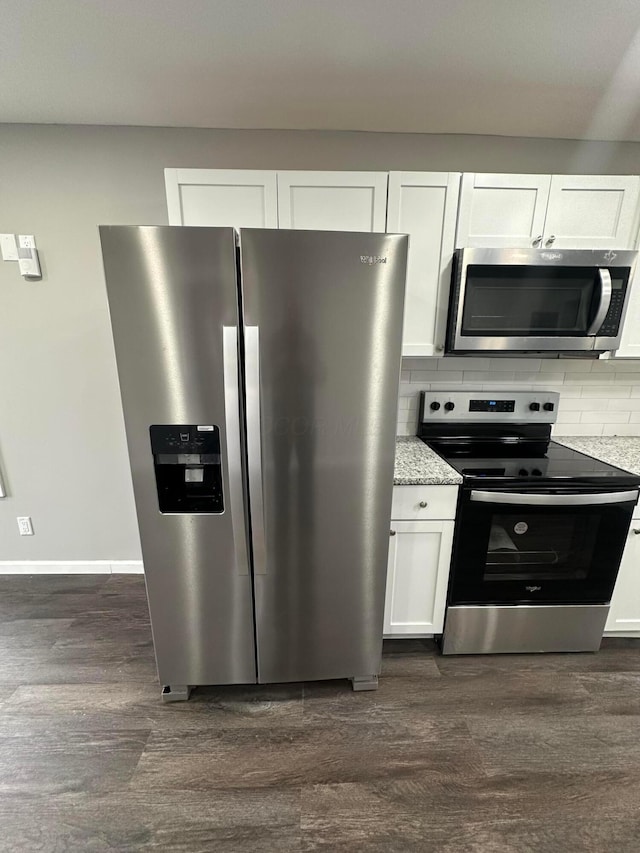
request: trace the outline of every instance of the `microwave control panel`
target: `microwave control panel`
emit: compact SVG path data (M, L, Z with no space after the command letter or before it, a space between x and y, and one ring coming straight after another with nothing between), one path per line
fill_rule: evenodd
M525 423L554 423L557 418L559 393L548 391L499 391L493 392L451 390L421 391L419 418L421 423L452 421L485 422L507 421Z
M598 336L616 337L619 332L625 301L626 291L626 283L621 280L613 280L610 306L602 325L598 331Z

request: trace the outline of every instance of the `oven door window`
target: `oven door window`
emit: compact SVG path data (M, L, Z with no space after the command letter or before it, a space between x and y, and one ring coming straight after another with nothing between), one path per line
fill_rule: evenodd
M523 580L562 580L579 581L587 578L592 567L592 557L599 534L601 518L597 513L556 515L544 514L517 513L497 513L492 517L485 559L483 582Z
M585 336L596 312L599 290L597 270L592 267L470 265L467 269L461 332L463 336L576 336Z
M449 602L457 604L574 603L604 603L610 601L633 512L634 503L553 506L497 503L472 501L467 493L462 499L456 522L456 533L452 563Z

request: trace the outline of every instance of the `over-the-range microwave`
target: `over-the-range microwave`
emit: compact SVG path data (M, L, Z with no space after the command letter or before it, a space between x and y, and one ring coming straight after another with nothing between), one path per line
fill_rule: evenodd
M454 255L445 352L457 354L546 352L594 354L618 348L638 251L582 250L494 249L458 249Z

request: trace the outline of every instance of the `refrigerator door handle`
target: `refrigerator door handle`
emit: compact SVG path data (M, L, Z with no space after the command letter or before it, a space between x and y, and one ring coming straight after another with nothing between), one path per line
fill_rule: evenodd
M247 428L247 446L249 489L253 551L253 559L254 575L266 575L266 550L264 516L261 441L260 390L259 326L245 326L246 404Z
M223 365L228 476L229 486L229 503L231 514L236 570L240 575L249 575L248 549L243 489L241 443L238 354L238 331L236 326L223 326Z

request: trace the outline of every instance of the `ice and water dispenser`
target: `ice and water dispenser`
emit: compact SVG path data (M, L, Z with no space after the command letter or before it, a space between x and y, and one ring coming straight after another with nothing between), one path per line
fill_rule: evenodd
M151 447L153 455L159 506L161 513L220 513L224 512L219 428L214 425L151 425L150 430Z

